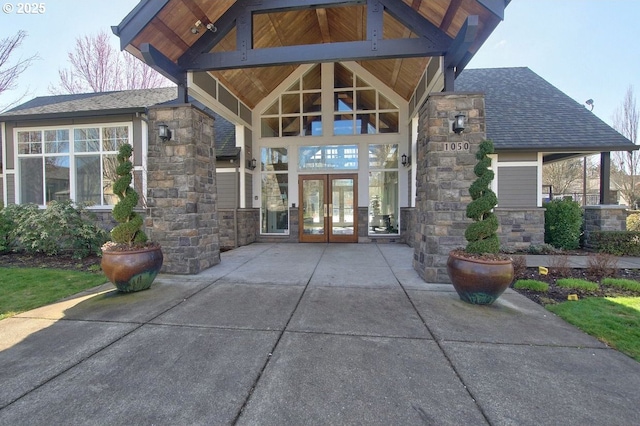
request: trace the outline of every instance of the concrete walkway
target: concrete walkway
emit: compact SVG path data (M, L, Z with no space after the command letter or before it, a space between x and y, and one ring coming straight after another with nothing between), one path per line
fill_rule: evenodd
M460 301L450 285L424 284L411 267L413 250L403 245L254 244L222 254L223 263L196 276L159 276L151 290L127 295L117 294L111 286L0 321L0 425L196 425L232 424L251 425L352 424L551 425L640 425L640 364L583 333L510 289L492 307L471 306Z

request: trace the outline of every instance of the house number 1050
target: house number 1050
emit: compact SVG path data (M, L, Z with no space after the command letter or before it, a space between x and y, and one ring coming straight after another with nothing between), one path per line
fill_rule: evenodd
M468 151L470 147L470 146L469 142L450 142L448 143L444 143L444 151Z

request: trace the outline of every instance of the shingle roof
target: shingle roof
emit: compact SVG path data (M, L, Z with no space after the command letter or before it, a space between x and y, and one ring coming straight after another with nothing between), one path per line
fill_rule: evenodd
M512 68L465 69L455 81L455 91L485 92L486 137L492 139L497 150L534 150L544 152L568 152L613 151L637 149L635 145L587 109L528 68Z
M166 88L147 89L77 94L37 97L30 101L20 105L0 115L0 120L5 121L12 119L45 118L50 115L61 117L72 115L77 116L82 114L89 115L94 115L108 111L112 113L117 113L122 111L139 109L143 111L145 107L175 99L177 95L177 90L174 86Z
M135 111L143 112L149 106L160 104L174 104L178 93L176 87L120 91L47 96L35 98L0 115L0 121L35 119L51 119L69 117L109 115ZM218 114L196 101L190 98L193 103L214 117L216 152L217 158L237 158L241 149L235 146L235 126Z

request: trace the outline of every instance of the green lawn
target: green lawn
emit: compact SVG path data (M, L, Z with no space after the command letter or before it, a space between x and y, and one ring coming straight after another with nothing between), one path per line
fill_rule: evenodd
M640 362L640 297L613 297L601 298L591 297L577 301L565 302L555 305L546 305L547 309L591 335Z
M93 273L76 271L36 268L10 268L0 267L0 320L16 314L54 302L89 288L104 284L107 280L102 273Z

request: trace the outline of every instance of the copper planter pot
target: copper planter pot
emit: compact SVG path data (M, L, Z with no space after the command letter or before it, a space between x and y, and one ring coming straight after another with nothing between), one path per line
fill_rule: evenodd
M120 292L133 292L148 289L156 277L162 266L163 260L163 255L160 246L128 251L103 251L101 265L103 271L106 276L117 288Z
M492 304L509 286L513 280L514 272L512 260L468 258L451 251L447 263L447 272L460 299L468 303L484 305Z

